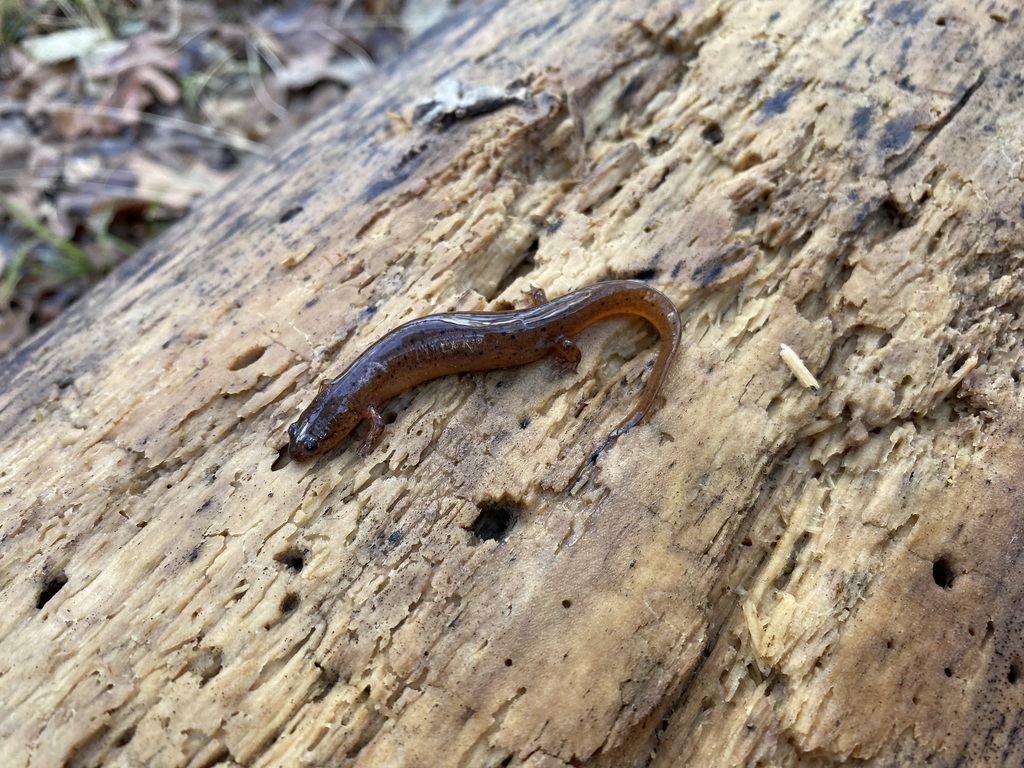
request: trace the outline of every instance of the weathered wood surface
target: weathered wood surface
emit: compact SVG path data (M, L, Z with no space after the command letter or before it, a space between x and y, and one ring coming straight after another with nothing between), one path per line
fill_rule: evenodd
M1024 199L1024 27L1011 3L799 2L471 3L406 59L210 201L13 358L0 373L0 762L4 765L625 765L1020 764L1022 760L1022 632ZM436 381L396 401L383 445L365 461L349 449L307 466L282 459L285 429L322 380L395 323L433 310L509 306L530 283L555 294L602 279L641 276L678 301L687 338L655 415L588 464L586 457L638 396L654 338L639 322L609 321L583 334L580 373L561 378L552 364ZM408 123L415 101L449 75L471 84L528 89L532 98L440 128ZM778 354L787 343L822 384L818 393L803 389ZM497 541L479 537L481 509L492 525L504 510L514 516Z

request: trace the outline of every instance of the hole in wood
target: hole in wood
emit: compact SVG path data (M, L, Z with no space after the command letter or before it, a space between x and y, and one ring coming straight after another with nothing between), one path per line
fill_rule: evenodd
M36 608L41 609L67 584L67 579L64 574L60 574L47 578L37 599Z
M1021 661L1020 657L1015 656L1010 663L1007 679L1008 683L1012 685L1017 683L1021 677Z
M119 748L126 746L133 738L136 732L136 726L133 725L120 734L114 741L114 747Z
M955 578L952 561L946 556L942 556L933 563L933 578L936 584L946 590L951 589Z
M281 214L278 220L279 223L286 223L303 211L303 206L296 206L286 210L286 211Z
M287 614L295 610L299 606L300 600L298 595L294 593L287 593L280 604L280 609L282 614Z
M249 349L238 356L228 365L228 369L232 371L237 371L246 368L259 360L266 353L266 348L262 346L257 346Z
M480 541L493 540L502 540L507 537L508 532L517 522L520 510L519 505L509 500L503 500L498 502L489 502L478 505L479 512L471 527L472 532Z
M285 566L289 569L295 572L301 571L304 566L304 557L308 550L301 550L292 548L284 550L274 555L273 559L277 562Z
M286 444L278 448L278 455L271 466L271 471L277 471L288 465L291 461L288 451L288 445Z
M708 143L712 145L718 145L724 140L724 134L720 126L716 122L706 127L702 133L701 138Z
M887 231L892 232L907 228L913 223L913 217L910 212L905 210L895 198L889 196L878 209L878 220Z

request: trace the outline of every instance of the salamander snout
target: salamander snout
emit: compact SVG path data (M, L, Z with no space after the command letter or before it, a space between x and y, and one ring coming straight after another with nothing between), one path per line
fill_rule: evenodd
M302 461L314 457L319 451L320 446L318 440L301 429L298 422L290 425L288 429L289 439L289 455L293 460Z

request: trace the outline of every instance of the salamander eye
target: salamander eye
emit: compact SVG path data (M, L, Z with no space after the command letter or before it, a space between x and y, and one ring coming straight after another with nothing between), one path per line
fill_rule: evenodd
M288 436L294 439L297 433L297 423L292 423L288 428Z
M306 438L302 443L302 447L304 451L311 454L317 452L319 445L318 441L313 438Z

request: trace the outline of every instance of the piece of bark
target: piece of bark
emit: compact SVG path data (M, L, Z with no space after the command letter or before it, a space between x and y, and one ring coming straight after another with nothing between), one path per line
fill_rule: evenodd
M1022 18L1009 4L610 2L467 6L409 55L153 245L12 358L0 375L0 639L0 762L4 765L626 765L1021 764L1024 410ZM284 431L322 382L392 326L433 310L507 308L532 284L554 295L609 277L644 277L679 303L686 339L654 415L589 462L588 457L639 396L655 337L639 321L609 320L582 334L580 372L563 378L552 363L433 382L393 401L383 444L365 461L352 450L359 436L312 465L287 462ZM821 386L816 392L799 384L800 362ZM464 85L427 100L451 76Z

